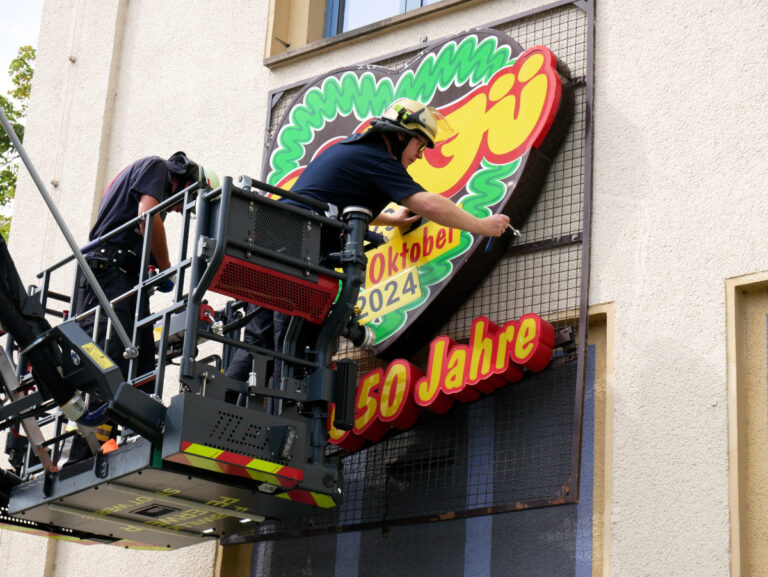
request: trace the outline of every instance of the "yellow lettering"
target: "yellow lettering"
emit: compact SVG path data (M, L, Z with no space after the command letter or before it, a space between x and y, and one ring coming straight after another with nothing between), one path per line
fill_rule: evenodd
M508 162L518 157L533 145L539 131L554 110L548 110L549 95L556 87L549 77L555 73L546 64L545 55L538 49L533 49L519 57L516 63L497 72L487 85L479 87L450 109L442 111L450 124L456 131L456 137L444 143L426 154L426 162L411 164L409 171L417 182L424 183L428 190L450 196L463 187L482 157L494 163Z
M469 345L460 345L445 335L432 339L426 375L405 360L399 359L390 363L386 370L377 369L363 376L359 385L356 406L356 416L353 431L339 431L333 427L333 406L328 421L330 442L339 445L352 452L361 447L365 439L375 442L392 426L403 430L412 426L418 417L421 406L439 414L447 412L455 401L472 402L483 393L488 394L510 382L519 381L523 375L523 366L534 372L544 369L550 361L555 340L554 327L534 314L526 314L518 321L510 321L500 328L485 317L477 317L472 324ZM228 502L236 501L221 497Z
M444 158L441 166L431 165L429 157L435 153L430 152L424 160L411 164L408 170L416 181L423 184L427 189L436 193L447 193L455 189L459 181L465 180L474 170L477 165L478 152L487 148L482 144L489 125L487 96L482 90L477 94L467 99L461 107L447 115L447 120L457 133L454 139L443 144L438 153ZM510 119L504 119L502 126L507 127Z
M507 365L508 361L507 357L513 354L515 340L518 327L516 321L510 321L504 325L503 329L497 335L498 340L497 345L495 368L497 371L501 371Z
M467 348L462 346L454 346L451 350L448 362L448 370L444 382L444 390L449 393L458 392L464 388L464 378L467 356Z
M235 503L239 501L239 499L222 496L220 496L216 499L209 500L206 504L211 506L226 507Z
M376 415L377 405L377 388L381 380L382 374L381 368L366 375L363 380L358 391L356 404L357 408L354 424L354 428L356 432L361 432L370 424Z
M515 357L518 363L523 363L531 353L534 345L533 342L537 337L536 322L533 317L528 317L521 320L518 337L515 341Z
M492 324L486 317L478 317L473 321L470 340L471 358L468 374L469 382L475 382L490 375L492 368L492 361L494 345L493 339L488 336L486 330Z
M388 368L383 386L381 390L379 407L380 415L385 420L390 420L395 417L403 405L405 395L407 388L407 384L406 380L407 376L406 368L401 364L397 363L392 363Z
M427 375L417 382L416 399L418 404L425 406L429 405L435 398L439 392L442 379L443 369L447 352L448 337L440 337L432 341L430 349L430 355L427 370Z

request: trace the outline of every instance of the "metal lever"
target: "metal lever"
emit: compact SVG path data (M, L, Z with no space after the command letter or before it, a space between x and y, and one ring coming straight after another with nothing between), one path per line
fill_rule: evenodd
M43 434L34 417L27 417L21 420L21 424L24 431L31 444L34 453L48 472L55 472L58 470L52 461L49 448L44 445L45 441ZM0 346L0 378L3 382L3 388L9 399L13 401L23 397L23 393L17 390L17 378L3 347Z

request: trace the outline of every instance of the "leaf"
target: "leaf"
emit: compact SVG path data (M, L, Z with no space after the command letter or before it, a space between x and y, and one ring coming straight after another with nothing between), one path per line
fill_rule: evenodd
M13 128L20 141L24 138L24 122L31 90L31 85L34 69L33 63L36 57L36 51L32 46L26 45L20 47L17 54L8 67L10 78L15 88L7 92L12 98L0 95L0 107ZM18 153L13 147L10 139L4 130L0 130L0 207L5 206L14 198L18 174ZM0 233L7 239L11 218L4 216L0 216Z
M17 57L12 60L8 68L11 80L16 87L8 93L14 98L20 102L22 114L26 111L26 108L31 91L31 85L34 69L33 64L36 57L36 52L34 48L28 45L19 48Z
M9 237L11 221L11 217L8 217L0 215L0 233L7 243L9 241Z

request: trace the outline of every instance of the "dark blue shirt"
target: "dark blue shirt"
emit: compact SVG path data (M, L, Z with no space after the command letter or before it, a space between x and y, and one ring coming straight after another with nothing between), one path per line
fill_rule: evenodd
M137 217L140 198L144 195L151 196L161 202L171 195L172 189L171 173L168 168L166 160L158 156L151 156L139 160L128 166L115 177L106 190L100 206L96 222L90 232L89 239L93 240ZM110 244L139 253L143 239L138 225L108 240Z
M314 159L302 172L291 190L296 193L308 196L320 201L337 205L340 215L347 206L362 206L368 208L375 218L386 206L389 202L399 203L413 194L423 191L423 187L416 183L400 162L390 156L383 139L374 134L362 139L357 135L353 135L327 149Z

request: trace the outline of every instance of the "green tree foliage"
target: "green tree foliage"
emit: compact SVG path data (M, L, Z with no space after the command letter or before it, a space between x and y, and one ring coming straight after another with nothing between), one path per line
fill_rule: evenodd
M24 128L23 121L25 117L29 100L33 70L33 65L36 55L35 49L27 45L19 48L17 57L13 59L8 68L9 75L14 86L8 93L9 98L0 94L0 106L8 119L20 140L24 138ZM18 153L12 146L9 138L5 131L0 130L0 208L4 207L10 203L14 197L18 174ZM10 227L10 216L0 215L0 232L7 240Z

